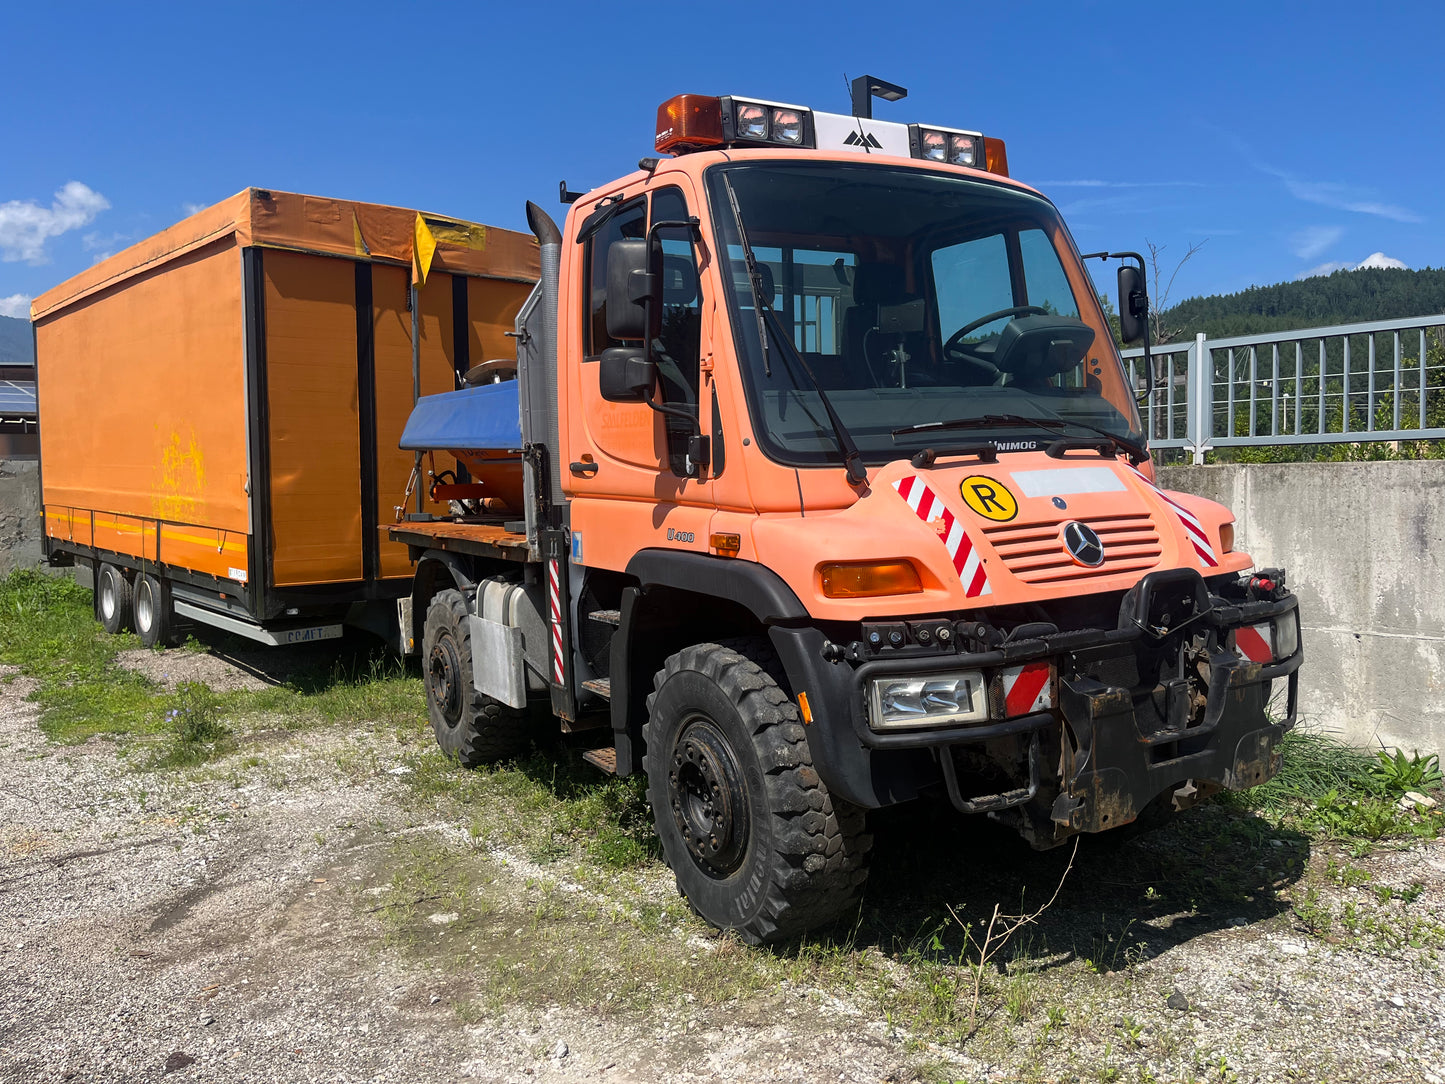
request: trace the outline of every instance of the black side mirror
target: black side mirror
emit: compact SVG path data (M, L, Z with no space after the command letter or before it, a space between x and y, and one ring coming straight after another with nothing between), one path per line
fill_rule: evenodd
M1144 336L1148 309L1148 301L1142 274L1138 268L1124 264L1118 269L1119 314L1121 337L1126 344L1136 342Z
M656 364L647 358L642 347L611 347L602 352L599 363L599 390L603 399L614 402L648 402L656 379Z
M624 340L645 340L648 336L648 310L655 291L654 278L649 272L648 243L640 238L613 241L608 251L606 326L609 337Z

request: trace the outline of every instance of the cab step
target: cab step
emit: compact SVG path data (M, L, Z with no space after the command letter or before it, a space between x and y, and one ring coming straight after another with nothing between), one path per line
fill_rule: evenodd
M588 619L594 621L616 627L620 626L621 615L620 610L614 609L593 610L587 614Z
M581 682L581 688L603 698L610 700L610 678L596 678Z
M617 770L617 756L615 747L603 747L584 751L583 756L584 760L608 774L615 775Z

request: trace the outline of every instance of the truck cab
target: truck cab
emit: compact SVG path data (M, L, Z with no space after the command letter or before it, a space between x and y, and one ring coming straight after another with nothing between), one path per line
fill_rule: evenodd
M1003 142L970 130L838 115L760 99L680 95L659 107L656 151L636 172L575 200L560 231L536 206L528 209L542 252L542 280L519 319L516 394L487 393L516 416L525 505L488 518L472 503L445 524L417 516L390 529L419 563L411 609L439 741L468 763L511 754L537 734L538 702L568 730L602 722L606 742L588 758L621 776L644 771L662 849L683 893L703 917L754 942L790 938L855 906L867 873L866 811L931 795L1008 824L1041 849L1183 808L1218 789L1253 787L1278 771L1278 741L1294 723L1300 650L1296 602L1279 570L1259 571L1233 544L1233 517L1223 506L1156 487L1135 395L1089 275L1054 205L1008 175ZM476 459L468 422L405 446ZM417 404L416 428L457 403L437 395Z

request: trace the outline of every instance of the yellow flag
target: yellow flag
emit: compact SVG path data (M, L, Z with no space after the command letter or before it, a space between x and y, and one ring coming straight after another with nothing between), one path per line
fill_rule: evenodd
M369 247L366 243L362 234L358 218L354 210L353 213L353 222L355 253L357 257L368 257L371 255Z
M412 284L417 285L425 285L426 280L437 245L437 241L422 216L418 213L415 220L414 231Z

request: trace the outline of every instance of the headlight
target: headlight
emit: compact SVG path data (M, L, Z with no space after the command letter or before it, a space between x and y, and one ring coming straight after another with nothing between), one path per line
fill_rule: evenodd
M916 158L971 167L979 167L981 145L986 142L979 133L961 130L909 125L910 154Z
M873 679L870 683L870 725L875 729L887 729L932 726L985 721L989 718L983 673L975 670L956 673Z
M1276 619L1273 623L1275 658L1281 660L1291 658L1298 649L1299 643L1298 611L1292 611Z
M773 140L783 143L798 144L802 141L803 131L802 116L797 110L775 109L772 111L771 132Z
M742 138L759 139L766 139L768 135L768 117L767 112L761 105L739 105L737 112L736 127L737 135Z

